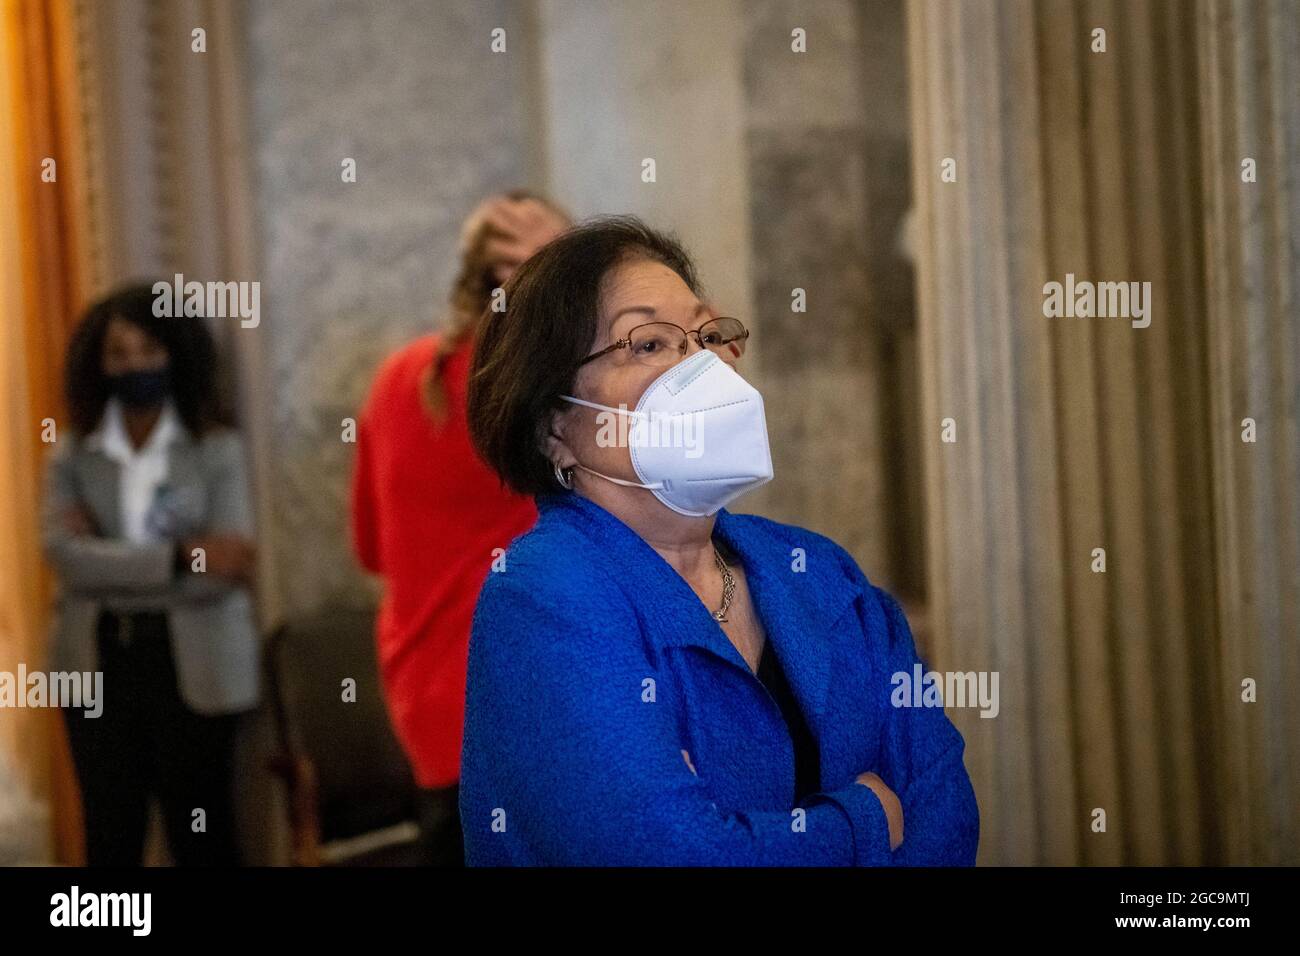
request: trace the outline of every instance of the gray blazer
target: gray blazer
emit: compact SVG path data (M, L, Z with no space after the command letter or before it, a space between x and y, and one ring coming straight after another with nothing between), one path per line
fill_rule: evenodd
M97 620L102 607L122 611L163 608L167 614L181 697L192 710L207 715L239 712L255 707L259 698L259 642L251 599L246 588L214 575L175 570L175 541L141 545L122 537L117 462L79 437L60 438L48 464L42 514L44 551L58 574L60 589L52 639L50 668L59 671L98 671ZM184 428L169 449L168 495L179 538L202 532L254 533L242 448L237 432L214 428L197 443ZM65 518L68 510L78 504L93 516L101 536L72 533Z

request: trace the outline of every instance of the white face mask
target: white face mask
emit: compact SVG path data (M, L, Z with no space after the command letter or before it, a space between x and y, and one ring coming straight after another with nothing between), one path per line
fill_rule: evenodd
M606 406L565 395L564 400L611 413L601 426L603 434L612 431L629 446L633 468L641 481L635 482L608 476L578 464L585 471L621 485L646 488L670 509L687 516L710 516L740 495L771 480L773 472L761 394L713 352L705 348L667 370L646 389L634 410ZM616 416L629 419L626 429Z

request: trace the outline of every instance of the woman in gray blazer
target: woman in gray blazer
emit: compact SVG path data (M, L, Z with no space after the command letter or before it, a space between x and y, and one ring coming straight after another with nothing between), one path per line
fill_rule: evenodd
M215 348L203 318L155 315L151 286L125 288L89 309L69 345L65 380L71 427L59 432L48 468L42 518L45 549L60 584L50 669L102 673L101 711L63 710L83 801L89 865L138 865L142 859L150 796L161 804L171 855L179 865L238 863L231 770L239 715L258 703L258 642L249 590L254 558L251 514L239 436L219 423L215 410Z

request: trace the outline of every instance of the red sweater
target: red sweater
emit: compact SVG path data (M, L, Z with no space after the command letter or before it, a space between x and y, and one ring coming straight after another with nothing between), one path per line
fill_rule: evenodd
M465 409L466 380L473 343L467 342L445 362L443 383L449 400L447 421L435 425L421 404L420 380L434 357L438 336L428 335L399 350L382 364L359 420L351 496L352 539L360 563L384 578L386 587L377 622L378 657L389 715L421 788L446 787L459 779L469 635L474 607L497 548L504 549L536 521L533 499L508 492L473 450L468 433Z

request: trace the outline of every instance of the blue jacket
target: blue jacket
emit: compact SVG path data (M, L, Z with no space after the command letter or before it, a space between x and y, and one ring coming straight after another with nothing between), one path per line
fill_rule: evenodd
M912 671L917 658L909 628L895 600L868 581L847 552L824 536L755 516L718 512L714 532L740 556L756 608L820 750L821 790L795 809L793 748L779 707L689 586L638 534L595 503L571 493L538 497L540 521L506 551L504 568L489 574L478 601L470 643L459 802L468 865L762 866L974 865L978 840L978 808L963 760L964 740L940 707L891 707L891 674ZM898 794L904 811L904 842L891 853L885 812L873 791L853 781L863 771L874 771Z

